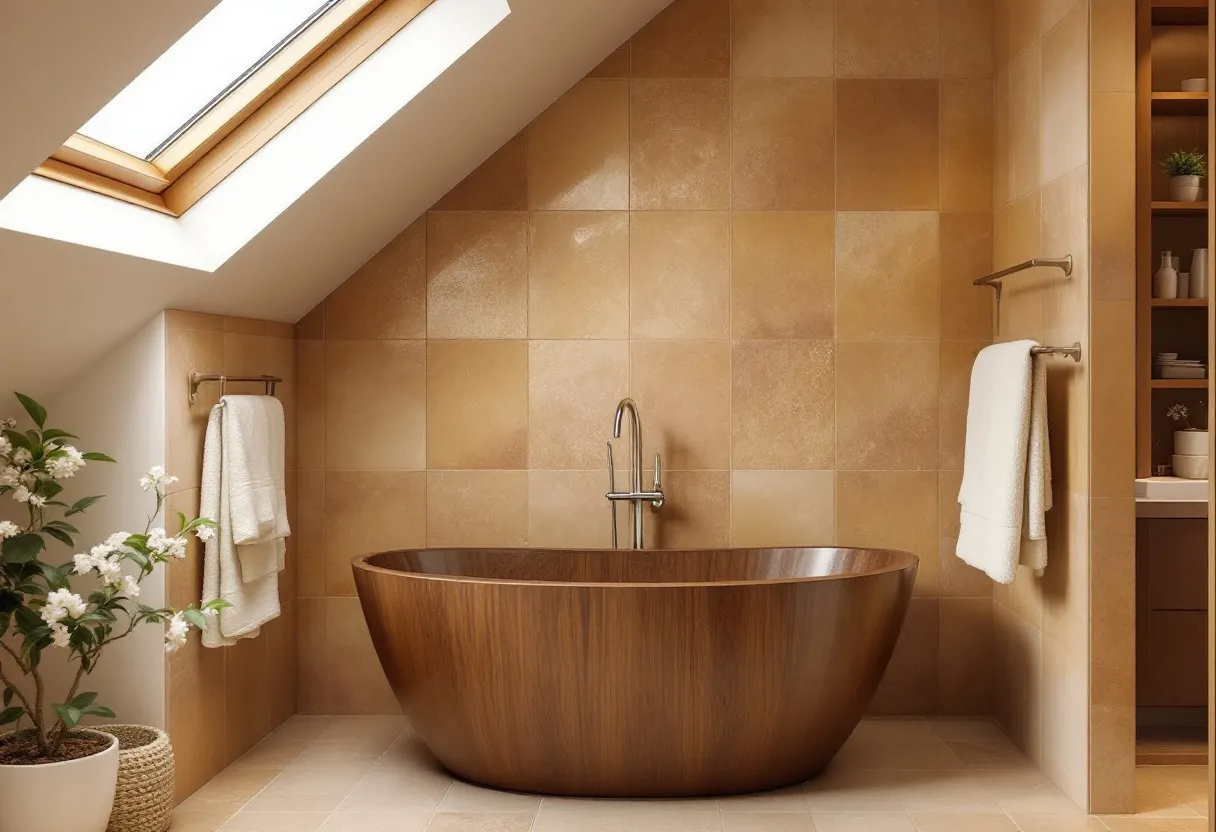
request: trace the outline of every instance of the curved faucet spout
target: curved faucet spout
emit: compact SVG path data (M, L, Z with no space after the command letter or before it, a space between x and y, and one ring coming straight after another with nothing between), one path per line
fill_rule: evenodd
M642 459L642 430L640 416L635 402L630 398L624 398L619 403L614 416L613 429L614 438L621 438L625 413L628 412L631 418L630 446L630 489L633 494L641 493ZM639 503L635 500L630 503L630 516L633 548L641 550L643 541L643 515Z

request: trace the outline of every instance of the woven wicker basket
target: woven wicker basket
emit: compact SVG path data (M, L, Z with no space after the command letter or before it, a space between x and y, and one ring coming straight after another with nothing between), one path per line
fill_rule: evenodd
M118 775L115 800L107 832L166 832L170 827L175 797L175 769L172 747L167 733L154 728L135 725L107 725L103 730L119 739L120 746Z

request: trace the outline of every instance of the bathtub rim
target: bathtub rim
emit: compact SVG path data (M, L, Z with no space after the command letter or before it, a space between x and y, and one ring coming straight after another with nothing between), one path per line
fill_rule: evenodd
M351 560L352 570L444 583L475 584L530 587L607 588L637 589L733 587L747 587L809 583L862 579L903 572L909 569L919 570L920 557L913 553L895 549L840 546L732 547L705 547L650 550L532 547L450 547L429 546L388 550L353 556ZM896 556L896 562L886 567L857 573L723 581L628 582L527 580L512 578L495 578L415 572L388 568L369 563L370 558L399 553L446 551L518 553L540 552L559 553L627 552L696 553L732 551L779 551L791 549L883 553Z

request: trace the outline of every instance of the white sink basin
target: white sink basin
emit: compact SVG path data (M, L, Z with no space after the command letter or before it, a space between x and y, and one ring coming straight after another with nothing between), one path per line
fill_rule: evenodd
M1146 500L1181 501L1206 501L1208 497L1208 480L1189 480L1173 477L1153 477L1136 479L1135 495L1137 499Z

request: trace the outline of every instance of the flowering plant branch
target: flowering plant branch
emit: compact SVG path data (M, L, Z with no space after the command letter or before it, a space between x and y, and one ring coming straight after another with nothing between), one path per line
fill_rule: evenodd
M79 438L60 429L46 428L47 411L32 398L16 394L35 427L21 432L14 419L0 421L0 497L8 496L25 507L28 520L23 524L0 520L0 726L31 722L40 756L55 756L69 731L86 715L113 718L115 713L97 702L97 692L79 692L83 678L94 670L105 648L131 634L141 623L166 625L166 649L171 651L184 644L190 628L204 629L207 617L229 604L219 601L181 610L152 607L136 603L142 583L160 564L185 557L188 533L206 540L216 533L213 520L178 515L178 532L173 535L152 526L164 507L165 488L177 480L156 465L140 481L141 489L155 493L156 505L141 533L116 532L86 553L75 554L71 562L55 566L43 560L48 540L74 548L79 530L66 519L85 512L102 496L85 496L69 504L60 499L66 481L90 461L113 462L107 455L96 452L82 453L66 441ZM78 666L64 700L50 703L53 717L46 712L46 685L39 667L44 649L66 649L69 662ZM93 576L101 585L83 597L71 588L74 577ZM32 681L33 691L18 689L13 668Z

